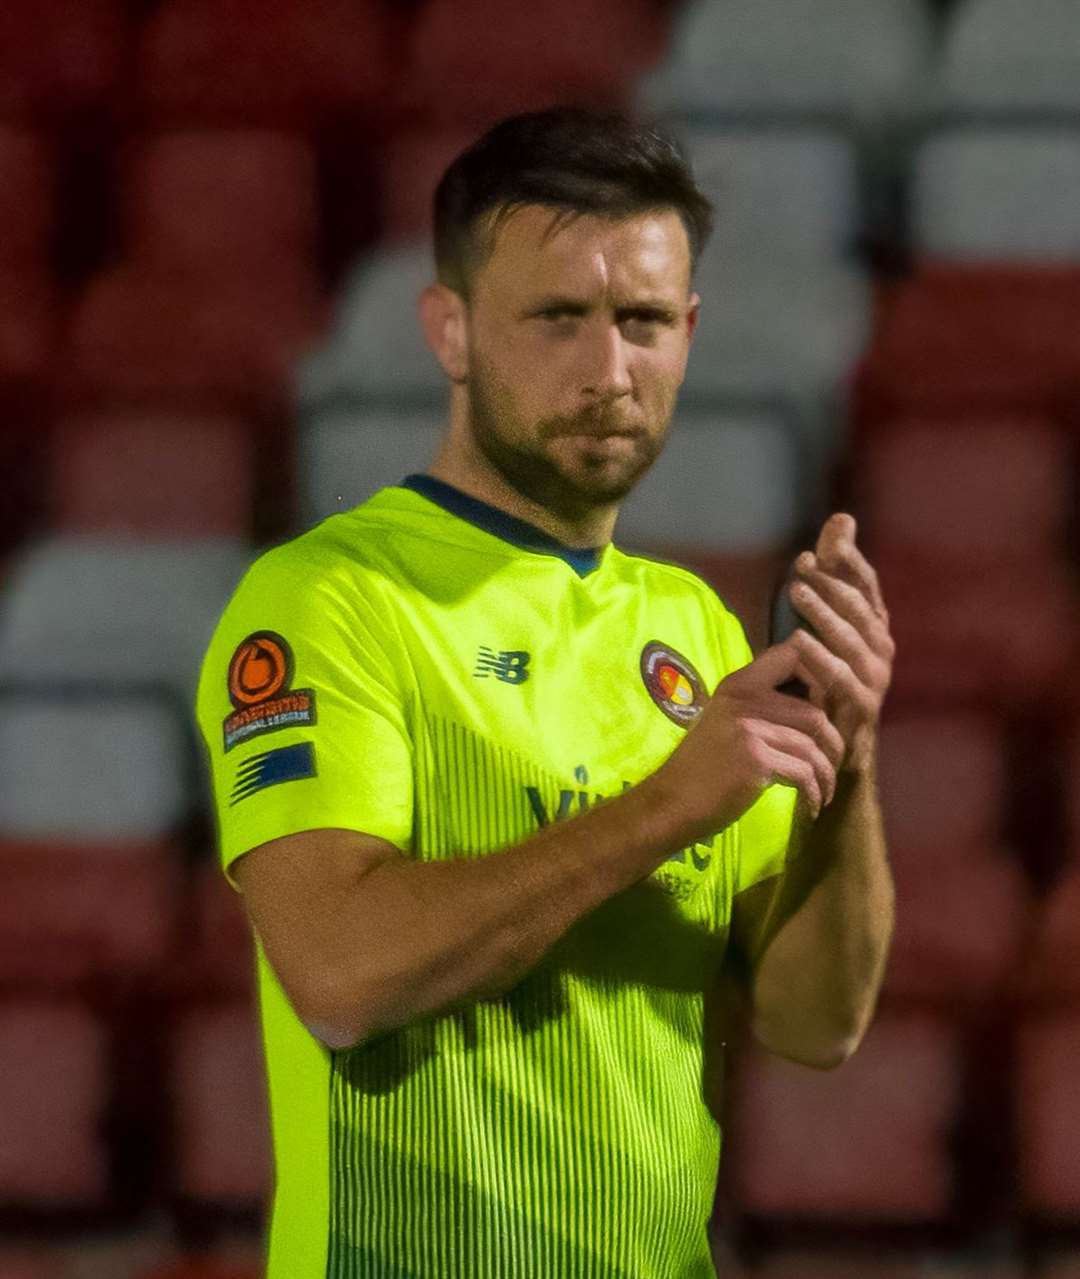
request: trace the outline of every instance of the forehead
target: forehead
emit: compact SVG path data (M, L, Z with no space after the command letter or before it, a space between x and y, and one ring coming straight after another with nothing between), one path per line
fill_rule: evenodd
M586 214L572 216L545 206L526 205L509 213L497 226L493 250L474 275L475 292L511 301L542 293L594 294L600 292L622 295L642 293L679 300L688 296L690 281L689 239L680 216L673 209L615 218Z

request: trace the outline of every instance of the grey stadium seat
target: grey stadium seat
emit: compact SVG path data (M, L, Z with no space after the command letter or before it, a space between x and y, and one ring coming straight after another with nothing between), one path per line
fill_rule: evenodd
M82 698L68 702L22 695L0 698L0 829L5 837L89 840L142 840L170 835L186 814L190 803L188 744L175 712L160 700L145 698Z
M687 114L717 113L729 116L826 114L855 122L874 122L897 113L906 116L923 83L931 52L931 26L926 6L910 0L726 0L700 0L687 7L677 29L668 61L642 86L643 104L653 111Z
M837 131L818 129L712 129L697 127L678 131L688 153L698 183L717 207L714 236L724 257L793 257L797 259L844 256L852 247L860 225L854 146Z
M310 411L337 395L406 396L443 394L447 384L446 376L425 341L419 323L416 303L421 290L434 280L433 252L426 246L410 246L375 254L364 261L347 281L330 340L307 357L298 369L298 392L301 411Z
M926 139L915 156L912 181L912 220L914 240L921 253L945 258L1049 263L1080 262L1080 128L1048 130L1019 127L989 131L962 128L945 130Z
M796 433L780 412L763 407L744 410L719 407L713 412L703 409L677 411L662 454L621 507L614 537L617 545L642 550L684 546L703 552L726 554L756 554L785 544L799 528L804 511L799 442Z
M27 546L14 559L0 611L0 681L40 680L123 685L150 683L166 685L186 700L193 695L202 659L221 611L254 554L246 544L232 539L143 542L92 536L55 536Z
M298 483L302 521L305 528L330 515L358 505L384 486L397 484L407 473L426 470L433 460L444 428L445 409L411 410L353 402L315 414L301 430L298 440Z
M940 107L963 113L1053 112L1074 113L1080 108L1080 9L1075 0L967 0L955 7L946 34L945 45L934 97Z

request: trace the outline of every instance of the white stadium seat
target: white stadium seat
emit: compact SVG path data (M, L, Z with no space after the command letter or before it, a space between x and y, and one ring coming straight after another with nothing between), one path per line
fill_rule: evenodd
M298 392L301 408L312 409L335 395L408 396L444 394L447 384L446 376L424 339L417 314L417 300L422 290L435 279L432 251L427 246L408 246L369 256L347 281L331 338L302 362L298 370Z
M28 546L14 559L0 611L0 681L43 680L124 684L150 682L166 685L186 699L194 694L201 661L223 607L254 555L246 544L232 539L178 540L137 543L129 539L88 536L53 536Z
M948 129L927 138L915 156L912 191L912 226L914 242L921 254L953 260L1004 261L1043 264L1080 262L1080 129L1036 129L1016 127L986 131L966 128Z
M330 515L356 506L385 486L398 484L409 472L425 471L433 460L444 428L445 412L434 408L426 411L398 410L355 402L351 405L316 413L298 435L298 484L302 522L305 528Z
M729 410L676 412L663 452L620 509L613 540L622 548L647 552L686 547L706 553L759 553L785 543L799 526L802 509L798 439L784 416L763 409L740 414Z
M835 131L819 129L709 129L698 127L679 131L699 185L714 202L716 210L714 237L724 258L771 257L803 259L844 256L851 248L858 232L859 211L854 149L850 141Z
M905 0L750 0L699 0L687 8L676 31L670 58L642 88L643 103L652 110L683 114L720 114L730 116L824 114L848 120L870 122L910 108L913 91L921 84L930 55L932 30L926 6Z
M1074 113L1080 108L1080 8L1074 0L969 0L955 6L947 31L935 99L943 108L962 113L1053 112Z
M7 838L56 838L85 841L146 839L171 834L190 809L189 747L175 713L161 701L141 698L82 698L71 701L38 699L21 695L0 699L4 713L0 717L0 829Z
M695 284L702 297L701 317L689 360L685 385L687 391L727 397L767 399L776 395L810 401L836 392L862 353L870 331L871 303L869 283L857 268L825 261L803 263L725 260L721 244L705 249Z

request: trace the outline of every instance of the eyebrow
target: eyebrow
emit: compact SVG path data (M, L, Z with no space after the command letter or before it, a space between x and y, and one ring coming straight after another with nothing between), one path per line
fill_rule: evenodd
M547 295L532 303L524 310L523 316L530 317L552 310L561 310L580 315L586 315L592 308L588 301L566 295ZM668 320L676 320L679 311L667 300L654 298L644 298L616 307L616 314L652 312Z

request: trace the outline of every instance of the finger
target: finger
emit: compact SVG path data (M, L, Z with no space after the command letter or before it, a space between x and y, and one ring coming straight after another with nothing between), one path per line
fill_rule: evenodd
M839 767L843 759L847 746L844 736L822 709L811 704L802 699L777 692L764 697L757 705L758 713L770 722L796 729L813 739L834 767Z
M870 602L872 609L879 616L887 620L888 614L877 572L856 545L857 524L853 516L845 513L836 513L826 522L818 539L815 558L821 568L842 577L859 588Z
M762 721L760 737L768 748L767 762L771 767L773 780L796 786L816 815L831 801L835 793L835 773L828 761L811 740L796 730Z
M833 652L814 636L800 628L793 637L800 646L801 660L796 670L796 675L811 687L818 685L824 695L826 705L846 705L856 711L856 718L874 715L876 676L864 683L844 658Z
M812 623L819 634L842 656L858 669L858 663L863 662L862 643L877 656L891 660L894 645L887 623L874 612L869 601L859 589L831 575L815 569L808 572L800 570L799 577L791 588L791 604ZM870 672L860 671L864 676Z

